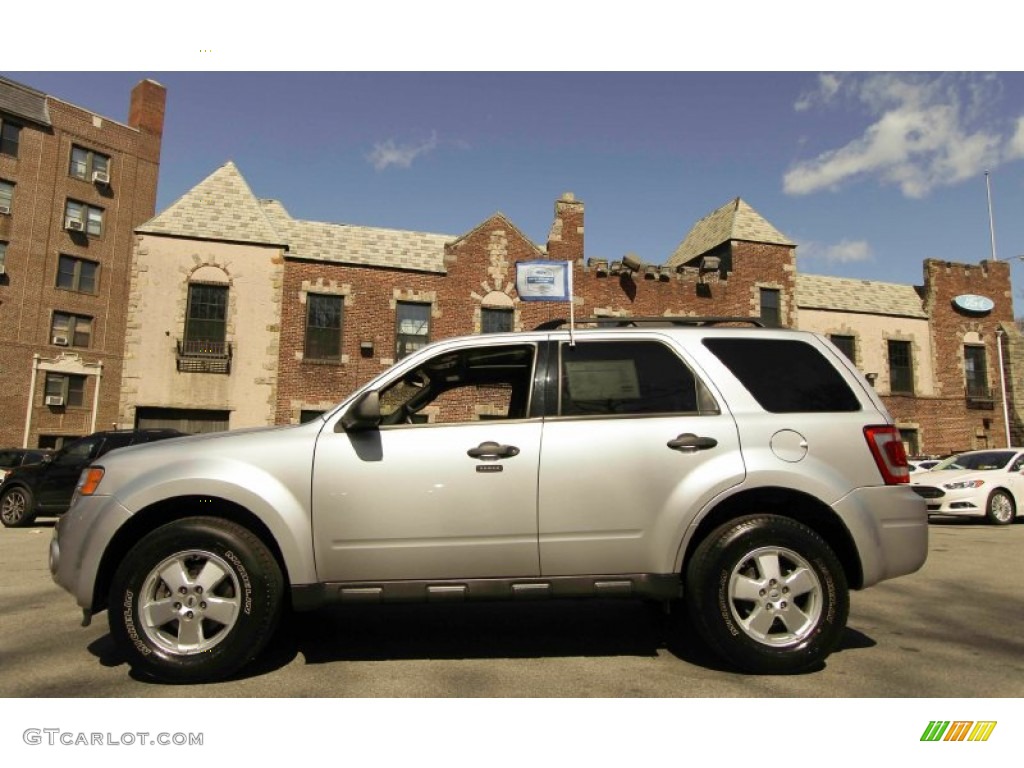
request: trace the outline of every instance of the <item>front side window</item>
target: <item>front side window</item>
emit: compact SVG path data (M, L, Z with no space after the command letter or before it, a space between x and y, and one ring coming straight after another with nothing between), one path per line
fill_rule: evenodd
M781 327L780 297L780 291L776 289L760 288L760 318L766 327Z
M54 311L51 328L51 343L61 346L86 347L90 346L93 318L86 316Z
M396 358L400 359L412 353L425 346L429 340L431 304L400 302L397 305L396 350Z
M109 180L110 157L78 146L72 146L69 174L73 177L92 182L95 174L102 174Z
M560 385L558 414L564 416L602 416L677 413L691 414L717 412L714 402L680 358L662 343L653 341L611 341L607 342L578 342L574 345L563 343L560 349Z
M342 296L328 295L308 294L304 359L338 361L341 357L342 312L343 302Z
M227 313L228 287L223 285L189 284L184 346L186 354L223 354L225 350Z
M100 208L68 199L65 210L65 227L71 231L83 231L92 236L101 236L103 232L103 225L104 211Z
M10 122L5 118L0 118L0 154L17 157L19 148L21 126Z
M69 290L87 293L96 293L97 277L99 266L96 262L66 255L60 255L59 259L57 279L57 287Z
M989 393L987 373L986 354L984 346L968 345L964 347L964 363L966 392L968 397L986 397Z
M914 394L912 359L911 354L911 345L910 341L891 340L887 342L890 379L890 392L894 394Z
M384 425L419 424L455 424L497 419L520 419L528 417L533 374L534 348L531 344L478 347L447 352L434 357L382 389L379 395Z
M46 404L79 407L85 405L85 389L86 377L81 375L74 375L47 373L45 383L45 390Z
M0 212L10 213L13 209L14 184L0 179Z

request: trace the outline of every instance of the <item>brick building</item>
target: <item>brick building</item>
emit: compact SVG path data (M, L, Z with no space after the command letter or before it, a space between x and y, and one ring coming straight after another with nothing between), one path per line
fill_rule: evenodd
M58 447L65 441L117 422L126 319L125 306L135 227L154 216L166 93L162 85L145 79L131 91L127 125L0 77L0 415L0 445Z
M575 316L725 315L761 318L766 323L826 332L868 374L899 422L911 450L937 452L1000 443L1005 430L998 391L998 331L1002 331L1008 367L1015 362L1009 270L1005 264L958 265L927 261L922 288L797 274L796 246L742 199L732 200L695 224L664 264L646 264L631 254L614 260L585 254L584 204L567 193L557 200L547 243L534 243L500 212L459 235L415 232L295 220L279 201L256 198L233 163L227 163L155 218L137 228L120 418L124 425L171 426L200 431L275 423L297 423L330 408L356 387L428 341L455 335L528 328L568 313L565 305L521 301L514 288L516 262L548 259L573 262ZM958 307L964 296L991 297L992 307Z

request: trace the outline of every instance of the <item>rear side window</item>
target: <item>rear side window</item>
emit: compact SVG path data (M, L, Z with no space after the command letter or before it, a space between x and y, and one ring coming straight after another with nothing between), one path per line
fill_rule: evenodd
M706 338L703 343L736 377L767 412L778 413L821 412L847 412L858 411L862 408L854 393L833 365L812 345L802 341L777 339L737 338Z

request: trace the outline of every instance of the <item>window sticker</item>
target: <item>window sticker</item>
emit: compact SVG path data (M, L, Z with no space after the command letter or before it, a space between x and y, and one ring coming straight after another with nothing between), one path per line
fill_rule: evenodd
M569 396L574 401L639 399L640 395L639 378L634 360L603 360L605 361L566 362L565 367Z

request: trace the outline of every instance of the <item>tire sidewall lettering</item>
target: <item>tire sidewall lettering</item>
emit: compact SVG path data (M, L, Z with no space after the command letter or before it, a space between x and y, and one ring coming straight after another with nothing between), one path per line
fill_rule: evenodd
M251 615L252 611L252 594L253 590L251 581L248 572L242 562L234 552L230 549L224 551L224 557L232 563L236 570L244 591L243 608L243 613L247 616Z

